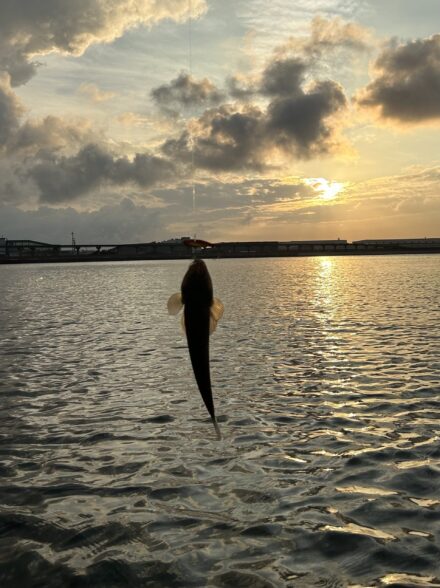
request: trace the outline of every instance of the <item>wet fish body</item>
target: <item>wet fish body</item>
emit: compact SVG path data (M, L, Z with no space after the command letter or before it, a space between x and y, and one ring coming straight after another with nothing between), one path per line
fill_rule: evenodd
M221 437L215 414L215 410L212 393L209 358L209 339L223 313L223 304L213 296L213 289L211 277L203 260L197 259L192 262L183 279L180 292L171 296L168 302L168 310L170 314L176 314L183 308L183 315L182 322L187 338L189 353L195 377L200 393L214 425L218 438Z

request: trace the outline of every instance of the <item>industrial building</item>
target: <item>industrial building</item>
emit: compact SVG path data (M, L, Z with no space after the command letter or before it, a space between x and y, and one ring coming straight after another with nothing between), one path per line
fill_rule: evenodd
M41 242L30 240L17 240L15 239L11 240L4 237L0 237L0 255L14 257L32 255L38 253L38 254L47 253L56 253L59 246Z

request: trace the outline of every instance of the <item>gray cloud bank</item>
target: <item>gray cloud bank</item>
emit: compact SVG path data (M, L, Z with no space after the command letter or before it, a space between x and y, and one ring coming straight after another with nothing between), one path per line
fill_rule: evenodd
M55 116L48 116L42 119L23 120L25 112L25 107L11 88L9 74L4 73L0 75L0 155L14 155L34 156L43 151L53 151L61 149L70 149L80 146L98 134L91 130L90 126L85 121L67 122Z
M176 175L176 167L172 162L148 153L136 153L131 159L113 154L106 145L106 141L83 121L76 124L66 122L57 117L49 116L39 120L23 120L25 109L11 88L9 74L3 73L0 77L0 155L9 168L15 171L15 175L23 180L23 191L29 193L28 179L33 180L41 202L59 203L70 201L105 186L114 185L123 186L132 183L144 189L162 180L168 180ZM0 197L7 202L16 193L18 184L9 170L0 180Z
M306 63L297 58L274 59L267 67L251 92L270 99L267 107L263 108L255 104L226 104L207 110L199 120L195 132L184 131L179 138L167 140L163 146L163 154L178 161L189 162L191 155L191 141L193 141L194 157L197 166L214 171L263 170L272 151L276 151L291 158L309 158L330 153L336 147L334 116L342 112L347 103L342 87L334 81L321 81L305 85Z
M267 161L273 153L288 159L306 159L331 153L337 145L335 116L346 108L346 100L342 87L334 81L306 82L307 63L298 58L285 58L271 61L254 84L253 92L258 99L255 103L226 103L206 110L195 123L192 136L186 129L177 139L168 139L162 146L162 154L136 153L130 158L118 156L105 139L94 134L91 128L66 122L51 116L41 120L23 120L24 108L11 89L9 75L4 73L0 80L0 135L3 140L3 152L21 162L21 175L34 182L40 201L54 203L68 202L109 185L123 186L131 183L146 189L158 183L169 183L188 173L192 156L190 144L194 143L194 157L196 166L213 172L254 170L261 171L269 167ZM169 106L177 102L189 104L220 101L222 94L207 80L197 81L183 75L155 90L155 97ZM265 107L258 105L258 100L266 103Z
M143 188L149 187L157 182L174 176L175 169L172 163L161 158L146 154L136 154L132 160L125 157L115 157L103 148L94 144L89 144L82 148L76 155L69 157L63 156L43 161L32 168L29 173L30 177L35 181L40 191L42 201L53 203L69 201L100 187L111 184L122 185L130 183L134 183Z
M55 51L76 55L83 53L91 44L103 42L110 42L122 35L124 31L139 24L151 25L165 19L172 19L178 21L188 18L189 6L187 0L163 0L159 2L148 0L15 0L3 0L0 4L0 68L9 72L13 87L25 83L35 74L38 64L36 57ZM192 13L194 17L201 15L206 8L205 0L192 0Z
M180 110L191 110L195 108L214 106L223 100L224 96L215 86L211 81L206 78L197 81L193 76L182 72L178 77L172 80L169 84L165 84L153 89L151 96L162 112L173 117L177 116Z
M440 175L440 167L414 170L400 176L380 178L350 186L351 196L323 205L316 201L312 188L299 179L295 184L283 184L275 180L251 180L239 182L222 182L208 181L197 184L197 206L194 214L191 205L191 187L186 183L174 188L153 190L153 198L141 204L136 198L125 197L118 201L88 211L42 206L35 210L21 210L11 205L0 205L0 231L10 238L28 238L55 243L67 243L70 239L70 232L74 231L79 242L128 242L157 240L172 236L190 234L197 225L197 233L213 240L275 239L284 240L295 238L357 238L386 235L398 237L406 234L435 235L437 230L440 201L435 195ZM369 230L374 232L367 236L365 218L370 220ZM399 216L399 226L394 222Z
M365 107L378 107L382 117L404 123L418 123L431 120L440 117L440 33L429 38L389 47L382 51L375 63L376 76L373 80L357 97L358 103Z
M125 197L120 200L89 211L78 211L71 207L55 207L43 205L34 210L21 210L9 204L0 204L0 233L7 231L8 238L26 238L57 243L69 242L70 231L74 231L79 241L133 242L155 240L176 234L175 223L182 225L182 234L187 234L193 230L195 220L203 229L203 233L215 226L220 238L222 230L217 226L227 223L238 226L245 225L260 206L281 201L287 198L299 200L306 195L311 193L311 189L300 182L295 186L291 185L287 186L272 180L260 180L228 183L220 182L197 183L197 194L196 219L192 209L192 191L187 182L172 188L158 188L153 190L154 197L147 202L142 203L131 197ZM117 197L114 192L111 197Z
M70 231L74 231L78 241L117 243L155 240L163 237L164 223L161 218L159 210L135 203L130 198L124 198L118 203L105 205L96 210L88 211L78 211L71 207L65 208L57 208L42 206L35 210L21 210L9 205L0 205L0 216L1 220L0 231L7 231L6 236L12 239L27 238L44 242L64 244L69 242Z
M183 131L179 137L167 140L162 147L163 153L172 160L188 163L193 155L196 166L213 172L254 170L262 171L268 167L272 158L305 159L327 155L338 150L341 142L337 134L342 125L340 116L347 107L347 100L341 85L332 80L311 81L313 69L319 59L337 50L364 51L371 49L373 42L373 35L361 26L338 19L326 19L317 16L312 21L309 37L292 38L279 47L260 75L251 77L241 76L231 76L227 79L225 93L230 99L207 110L190 130ZM169 86L162 86L152 93L157 100L160 92L166 100L173 100L185 106L202 104L199 94L186 92L184 101L175 79ZM222 92L211 86L211 93L205 97L205 104L212 95L217 103Z

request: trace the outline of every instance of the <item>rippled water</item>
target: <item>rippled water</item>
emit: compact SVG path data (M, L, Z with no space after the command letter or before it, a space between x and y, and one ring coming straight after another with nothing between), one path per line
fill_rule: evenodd
M188 262L148 262L0 267L0 583L1 587L226 586L242 587L291 586L440 586L440 256L416 256L230 260L208 261L216 292L227 308L211 344L214 393L224 440L218 443L195 385L178 319L166 315L167 296L178 290Z

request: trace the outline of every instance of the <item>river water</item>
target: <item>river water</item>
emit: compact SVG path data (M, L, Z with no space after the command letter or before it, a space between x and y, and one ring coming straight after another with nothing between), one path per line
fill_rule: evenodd
M178 318L166 315L166 299L179 289L188 261L0 266L0 584L3 588L205 586L258 588L276 586L440 586L440 255L380 257L329 257L208 261L216 294L225 304L225 314L211 340L211 368L215 401L224 440L217 441L194 381Z

